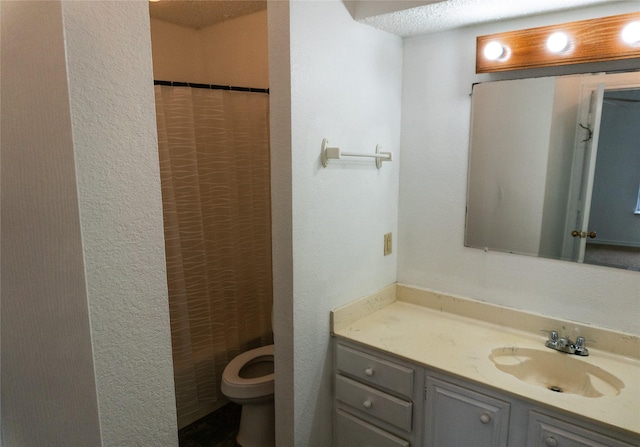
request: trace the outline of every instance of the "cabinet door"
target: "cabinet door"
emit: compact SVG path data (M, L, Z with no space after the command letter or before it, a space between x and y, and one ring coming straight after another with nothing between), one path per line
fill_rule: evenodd
M429 376L426 382L427 392L425 431L425 447L506 447L507 443L510 405L506 402L488 396Z
M597 432L580 427L534 411L530 413L527 447L633 447L632 445Z

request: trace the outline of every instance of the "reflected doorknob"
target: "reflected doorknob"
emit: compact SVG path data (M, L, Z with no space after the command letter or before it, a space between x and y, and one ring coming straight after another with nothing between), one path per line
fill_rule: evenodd
M576 230L571 231L571 236L576 237L585 238L587 237L592 238L596 238L597 233L593 231L589 232L585 232Z

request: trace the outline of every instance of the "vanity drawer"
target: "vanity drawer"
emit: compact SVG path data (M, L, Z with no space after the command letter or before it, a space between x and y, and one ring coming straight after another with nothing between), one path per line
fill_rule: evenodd
M412 424L412 403L395 397L345 377L338 375L336 377L336 396L337 400L354 408L406 431L410 433Z
M363 382L387 389L400 395L411 398L413 394L414 372L412 369L369 355L341 345L337 345L336 364L338 371L352 376Z
M408 441L397 437L383 430L365 422L341 410L337 410L336 421L336 447L409 447L410 445Z

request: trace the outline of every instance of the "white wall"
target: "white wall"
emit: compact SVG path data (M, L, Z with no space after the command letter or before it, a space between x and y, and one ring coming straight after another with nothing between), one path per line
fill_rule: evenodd
M173 383L152 75L148 7L146 0L125 2L93 1L2 2L3 123L2 160L3 201L2 206L2 296L3 304L2 435L7 447L52 445L153 446L178 446ZM19 318L9 326L26 323L5 339L5 318ZM10 147L5 146L5 126L14 127ZM20 65L8 71L12 75L6 80L4 66L10 61ZM23 375L4 375L22 369ZM13 196L6 201L5 186ZM20 13L5 17L10 9ZM62 79L68 79L68 94ZM5 148L13 155L5 159ZM6 215L11 208L19 214ZM21 394L22 401L10 397Z
M268 60L267 11L262 11L230 20L198 30L177 25L151 18L154 77L159 80L240 86L244 87L269 88Z
M287 181L292 188L291 217L292 260L290 278L285 275L288 259L275 259L274 268L282 278L276 277L274 295L277 310L285 313L276 313L276 360L288 363L293 355L293 371L289 373L291 380L287 389L277 388L278 412L294 419L277 421L278 446L331 446L331 361L329 345L329 310L394 282L396 277L396 255L383 257L383 235L387 232L397 233L397 197L398 191L402 41L397 37L354 22L341 1L294 1L289 8L269 5L269 32L279 33L272 42L283 42L288 37L276 27L290 23L290 72L285 72L287 56L271 46L272 68L283 55L284 68L274 70L284 79L272 79L272 101L280 101L288 77L291 87L290 122L284 105L277 116L272 114L272 131L279 136L271 142L277 164L272 165L274 181L274 247L288 236L277 229L279 216L289 214L289 205L277 198L280 191L287 193ZM345 150L374 153L376 143L393 152L397 159L377 170L372 160L350 160L332 161L328 168L322 168L319 160L321 142L324 137ZM287 326L293 316L293 334L279 333L282 321ZM282 296L288 280L293 282L292 296ZM292 336L294 344L280 348L278 341ZM290 127L291 146L278 147L286 142ZM284 303L293 299L291 309ZM276 376L282 371L276 363Z
M472 83L485 80L548 75L584 71L601 71L609 69L638 67L638 60L492 75L478 75L474 73L476 36L510 30L636 11L638 4L626 3L465 28L459 30L406 39L404 45L402 121L402 151L400 189L398 281L403 283L516 308L636 334L640 334L640 276L636 272L494 252L463 247L469 132L470 102L469 94Z

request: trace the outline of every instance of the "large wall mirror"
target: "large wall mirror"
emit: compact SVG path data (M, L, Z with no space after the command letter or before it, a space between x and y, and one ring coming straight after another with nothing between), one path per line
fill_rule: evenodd
M608 266L640 271L640 72L576 75L479 83L473 86L465 245L470 247Z

